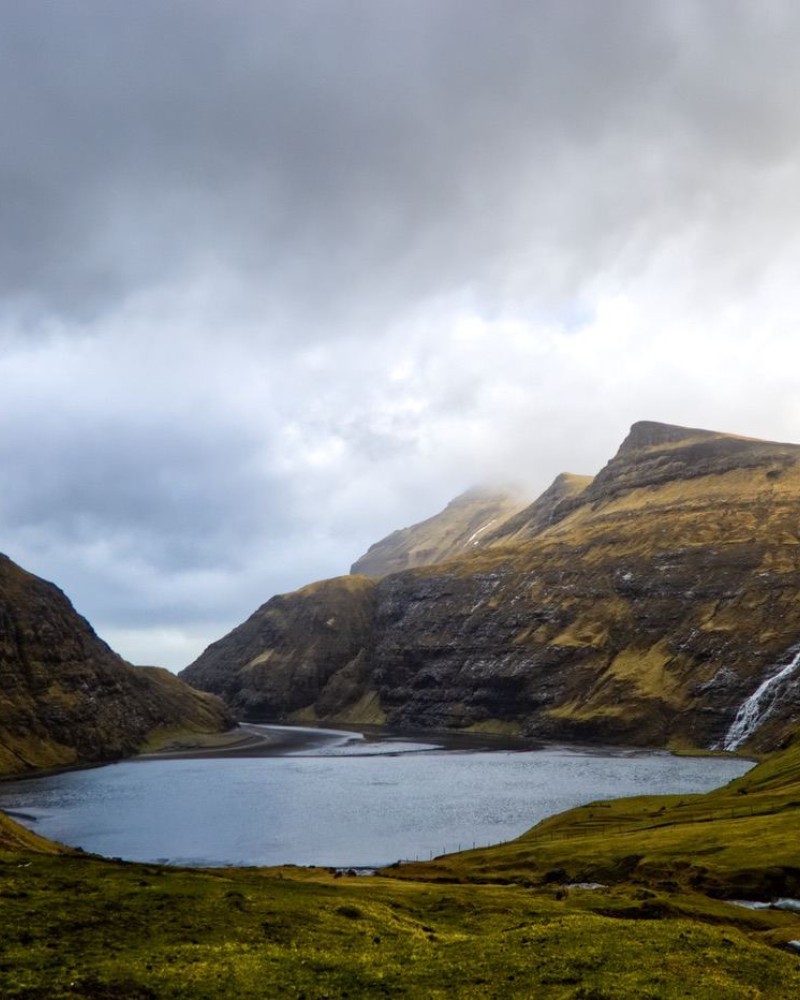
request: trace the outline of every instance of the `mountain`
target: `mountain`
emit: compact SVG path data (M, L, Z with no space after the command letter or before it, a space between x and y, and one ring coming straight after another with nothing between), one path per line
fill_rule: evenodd
M619 743L703 747L723 742L741 706L777 672L782 676L752 701L743 741L760 748L780 745L800 711L800 462L800 446L642 421L633 426L614 457L593 479L561 476L540 499L485 530L480 546L464 546L452 557L372 580L356 576L318 584L309 615L309 589L271 600L255 614L272 625L258 632L252 620L215 644L180 675L189 682L221 694L239 710L261 718L294 718L383 722L393 726L517 731L548 738Z
M451 501L443 511L425 521L394 532L374 545L352 565L351 573L378 578L407 569L437 563L483 545L488 533L493 533L513 516L526 508L526 500L515 490L493 490L477 487L467 491Z
M57 587L23 570L4 555L0 555L0 774L113 759L133 753L147 741L178 730L213 732L229 728L234 722L220 701L190 688L164 669L131 667L102 642Z
M370 686L370 639L375 611L375 584L364 576L349 576L312 584L292 594L273 597L236 629L207 648L196 661L179 676L199 689L219 695L238 713L249 719L336 718L340 721L383 722L383 717Z
M579 497L592 481L592 477L565 473L561 473L541 496L514 515L496 524L482 536L483 547L500 543L507 544L528 541L537 536L554 522L558 510L560 516L568 502Z

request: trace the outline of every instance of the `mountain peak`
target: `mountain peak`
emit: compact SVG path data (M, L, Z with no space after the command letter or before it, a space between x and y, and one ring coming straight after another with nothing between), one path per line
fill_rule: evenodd
M528 499L513 487L500 488L474 486L450 501L443 511L426 520L394 532L374 545L352 565L351 572L377 578L407 569L431 564L462 553L482 544L488 533L527 506Z
M717 432L651 421L643 420L634 423L619 449L619 453L634 451L650 447L677 443L690 440L710 439L722 436Z
M800 446L769 441L732 434L647 421L634 423L616 454L598 474L583 496L586 501L607 500L623 491L699 479L703 477L735 474L746 479L753 476L756 470L773 479L800 461Z

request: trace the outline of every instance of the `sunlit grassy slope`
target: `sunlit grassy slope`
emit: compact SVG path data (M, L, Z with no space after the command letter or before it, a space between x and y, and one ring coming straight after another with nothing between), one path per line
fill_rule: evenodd
M516 840L496 847L445 857L425 866L405 865L395 872L403 877L484 881L508 880L530 885L587 881L636 884L667 891L701 891L717 897L762 899L777 896L800 896L800 741L796 738L790 747L768 758L750 772L721 789L704 795L640 797L592 803L546 820Z
M483 539L527 508L528 502L521 491L510 489L493 489L473 488L452 500L444 510L422 522L394 532L374 545L354 563L351 572L376 578L418 566L432 564L471 550L483 544Z

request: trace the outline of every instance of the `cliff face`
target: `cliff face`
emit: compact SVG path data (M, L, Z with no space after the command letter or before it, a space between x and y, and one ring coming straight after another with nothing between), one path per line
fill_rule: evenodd
M372 586L359 634L362 639L361 690L374 691L387 722L402 726L511 728L549 738L665 745L669 743L707 746L722 739L742 702L778 667L793 660L800 634L800 447L659 424L636 424L616 455L591 482L582 481L566 491L557 483L538 501L542 519L518 513L479 549L447 561L387 576ZM756 719L755 746L777 746L800 715L800 664ZM330 669L317 625L306 633L301 660L303 673ZM302 691L293 678L298 667L284 655L267 683ZM319 717L336 717L337 704L308 700L305 705ZM281 599L285 620L296 621L302 602L291 595ZM230 673L230 665L212 657L205 660L206 676ZM325 601L339 600L349 583L332 581L326 585ZM260 705L265 714L281 715L283 704L270 695ZM249 657L273 656L268 642L248 650ZM184 675L196 684L195 667ZM335 683L336 669L325 682Z
M370 677L372 620L374 616L374 582L364 576L352 576L313 584L292 594L274 597L256 611L248 620L211 646L179 676L196 687L218 694L241 715L250 719L282 719L294 717L344 717L350 712L356 720L381 721L383 716L365 719L373 690Z
M233 721L220 701L192 690L164 670L131 667L102 642L57 587L22 570L5 556L0 555L0 774L116 758L134 752L159 730L186 729L210 732L227 729Z

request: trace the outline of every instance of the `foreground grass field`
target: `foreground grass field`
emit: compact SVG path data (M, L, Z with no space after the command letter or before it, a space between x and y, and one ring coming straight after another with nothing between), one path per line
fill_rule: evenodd
M572 998L584 1000L723 1000L800 997L800 957L790 943L800 941L800 912L744 909L727 901L738 896L754 898L800 895L800 744L795 744L720 791L704 796L630 799L592 804L548 820L512 843L390 869L380 878L341 877L322 869L223 869L200 871L116 862L60 850L0 816L0 996L12 1000L151 1000L255 998ZM594 890L572 885L585 880L605 883Z
M665 894L623 886L594 891L535 891L515 885L439 885L374 878L335 878L324 870L174 870L80 857L6 853L2 859L0 996L30 1000L205 998L473 997L624 998L714 998L793 997L800 995L800 961L769 944L782 938L800 937L800 917L773 911L752 912L690 894Z

